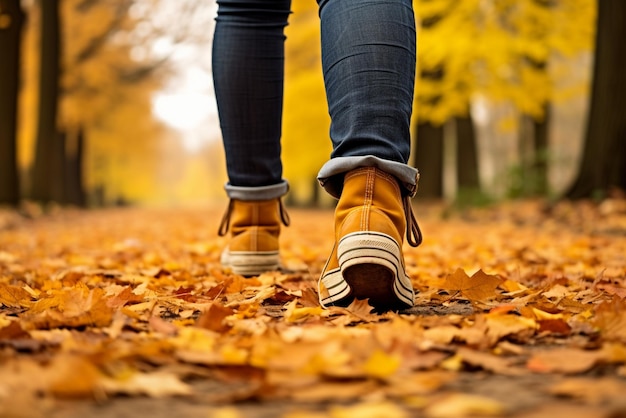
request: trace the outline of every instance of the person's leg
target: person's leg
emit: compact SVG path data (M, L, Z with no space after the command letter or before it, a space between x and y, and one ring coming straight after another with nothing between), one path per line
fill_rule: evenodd
M335 246L320 279L320 300L323 305L346 305L354 298L368 298L378 309L397 309L413 306L413 292L410 280L405 274L401 248L405 229L411 245L418 245L422 237L411 213L408 198L416 192L418 175L417 170L407 165L410 148L410 121L412 108L415 72L415 24L411 0L320 0L323 69L331 121L330 133L333 144L331 159L320 170L319 179L324 188L339 200L335 216Z
M232 239L222 258L222 262L239 274L252 275L279 267L278 236L281 222L288 223L279 198L287 192L288 184L282 177L281 150L280 144L283 96L285 27L290 13L290 0L218 0L218 12L214 37L212 67L219 117L226 157L228 180L225 188L231 202L220 229L220 234L225 235L231 227Z

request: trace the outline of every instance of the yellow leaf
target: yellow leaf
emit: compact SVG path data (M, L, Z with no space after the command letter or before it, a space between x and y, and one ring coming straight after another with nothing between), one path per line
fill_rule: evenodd
M350 406L340 406L332 408L329 415L333 418L351 418L355 417L364 418L390 418L388 417L400 418L409 417L408 412L392 402L365 402Z
M178 376L164 372L144 373L136 372L123 379L103 379L101 383L102 387L107 393L114 394L141 395L146 395L153 398L157 398L171 396L177 396L190 395L192 391L190 386L180 380Z
M381 350L375 350L364 365L364 371L369 376L381 379L386 379L395 373L398 369L401 363L400 358L388 354Z
M294 300L287 304L287 308L284 314L285 320L290 323L295 322L313 316L317 316L321 315L324 311L320 306L314 307L304 307L300 308L296 307L297 301L298 300Z

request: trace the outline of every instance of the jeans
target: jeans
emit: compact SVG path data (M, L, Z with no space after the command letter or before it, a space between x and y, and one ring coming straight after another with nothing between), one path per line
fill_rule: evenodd
M417 187L418 171L407 165L410 149L410 129L415 73L415 24L411 0L318 0L321 26L322 65L331 122L330 132L333 148L330 160L324 164L318 175L319 182L330 194L339 198L345 172L363 166L375 166L395 176L406 194L413 195ZM213 46L213 76L226 157L229 180L225 188L229 197L245 200L271 199L283 195L287 190L287 182L282 177L281 149L280 144L283 95L285 27L290 13L290 0L218 0L218 13Z

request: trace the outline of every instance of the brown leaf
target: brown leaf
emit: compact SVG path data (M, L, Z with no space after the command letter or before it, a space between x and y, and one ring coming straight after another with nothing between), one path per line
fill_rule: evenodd
M462 269L458 269L452 274L447 276L442 287L446 290L458 291L465 297L472 301L486 301L496 296L495 288L504 281L499 276L486 274L481 269L470 277Z
M302 296L299 300L299 303L306 307L314 307L319 306L319 298L316 290L310 287L302 290Z
M562 335L570 335L571 328L567 322L563 319L542 319L537 321L539 325L539 332L549 332L553 334Z
M133 288L129 286L125 286L123 290L113 297L107 300L107 306L108 306L114 309L120 308L130 303L135 303L143 301L144 297L140 295L133 293Z
M24 331L18 321L12 321L6 326L0 328L0 340L7 339L15 339L25 337L29 335L26 331Z
M226 307L214 301L207 310L203 312L196 322L196 326L218 332L224 332L229 330L230 326L224 323L224 319L235 312L232 308Z

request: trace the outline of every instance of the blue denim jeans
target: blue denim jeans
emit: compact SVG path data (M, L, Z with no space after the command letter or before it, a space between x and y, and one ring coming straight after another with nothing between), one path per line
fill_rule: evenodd
M331 123L330 132L333 148L330 160L323 165L318 176L321 185L336 198L340 195L345 172L363 166L375 166L397 177L406 194L414 195L418 177L417 170L407 165L410 149L410 129L415 73L415 24L411 0L318 0L321 25L322 64ZM213 46L213 74L228 171L227 193L230 197L245 200L269 199L281 196L287 191L287 182L282 177L281 149L280 144L283 96L285 27L290 13L290 0L218 0L218 13Z

